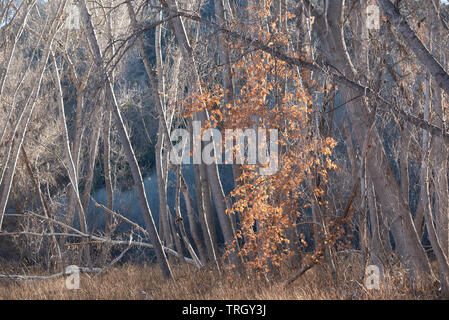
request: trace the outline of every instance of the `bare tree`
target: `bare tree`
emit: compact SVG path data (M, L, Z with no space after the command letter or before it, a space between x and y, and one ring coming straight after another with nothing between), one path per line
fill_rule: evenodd
M157 259L165 278L169 279L173 277L157 231L147 200L144 187L141 173L123 121L120 112L111 82L105 68L104 63L86 4L84 0L82 0L80 6L82 19L87 31L87 35L96 65L106 83L106 102L111 104L112 113L118 128L118 132L120 140L124 148L134 181L134 186L148 231L149 232L151 241L154 247Z

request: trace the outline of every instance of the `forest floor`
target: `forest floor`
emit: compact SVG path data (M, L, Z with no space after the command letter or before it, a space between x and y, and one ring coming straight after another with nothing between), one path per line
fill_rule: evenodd
M278 274L276 278L269 281L247 276L236 276L231 270L219 276L215 270L206 268L201 270L196 269L192 266L186 265L172 267L176 281L164 281L158 267L154 265L139 265L127 264L111 267L99 275L91 274L81 274L79 289L75 290L68 290L66 286L66 279L62 277L46 280L22 280L0 279L0 299L90 299L94 300L101 299L142 299L159 300L170 299L205 300L210 299L225 300L234 299L239 300L244 299L281 300L312 299L316 300L327 299L382 299L386 300L409 299L438 299L438 285L418 284L412 285L404 279L404 272L400 270L391 270L387 272L381 281L379 290L368 290L358 285L359 268L354 264L340 265L338 272L339 276L336 284L323 266L315 266L292 284L285 286L285 280L295 272L291 268L286 268ZM30 268L25 274L43 274L36 269ZM0 274L4 274L6 269L0 265Z

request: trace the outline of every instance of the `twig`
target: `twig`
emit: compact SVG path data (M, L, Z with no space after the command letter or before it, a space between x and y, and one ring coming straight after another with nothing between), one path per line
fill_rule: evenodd
M128 246L123 250L119 256L118 256L107 265L100 270L96 275L97 276L98 276L104 271L109 268L120 260L131 247L132 245L132 235L131 233L130 238L128 244Z
M95 206L101 208L108 213L118 217L119 218L132 226L143 233L148 236L148 231L147 231L136 223L130 220L122 215L111 210L103 205L96 202L94 198L91 197L91 199L94 203Z

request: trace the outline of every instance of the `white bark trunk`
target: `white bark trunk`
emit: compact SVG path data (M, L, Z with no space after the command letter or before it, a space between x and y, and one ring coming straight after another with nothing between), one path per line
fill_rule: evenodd
M111 104L112 113L117 125L117 128L120 140L124 148L125 154L129 164L134 181L134 185L140 206L150 237L151 242L154 247L158 263L162 271L164 278L173 280L173 276L160 240L147 200L142 177L141 172L139 167L123 121L110 79L106 71L101 53L95 33L86 4L86 0L80 0L80 6L81 16L84 24L87 30L87 36L94 58L96 64L106 84L106 102Z

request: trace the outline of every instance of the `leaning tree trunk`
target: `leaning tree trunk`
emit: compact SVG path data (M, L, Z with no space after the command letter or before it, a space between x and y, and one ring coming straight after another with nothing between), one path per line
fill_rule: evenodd
M437 85L440 86L449 96L449 75L443 67L429 51L411 28L404 17L401 14L398 8L389 0L377 0L378 4L389 21L395 26L397 30L404 38L406 42L418 59L427 69L431 73L435 80Z
M217 259L217 244L213 237L215 229L215 225L208 218L209 214L205 212L208 210L212 210L209 205L209 209L206 208L206 199L210 199L208 192L206 192L206 187L203 185L200 174L200 165L194 165L194 170L196 187L195 192L199 218L203 236L206 246L207 253L209 261L214 262L219 270L219 267Z
M87 171L85 174L85 180L83 193L82 198L82 204L84 212L88 212L88 209L90 201L90 196L92 188L96 161L97 157L97 153L99 140L102 128L100 118L101 120L101 113L99 109L95 111L94 120L91 126L91 130L88 143L88 156ZM100 123L100 126L95 124Z
M219 31L218 36L218 40L219 62L222 67L222 82L224 90L224 110L228 110L228 105L234 105L234 89L232 72L228 41L224 33ZM215 10L218 25L227 25L224 1L222 0L214 0ZM237 187L239 183L238 184L238 179L242 172L242 165L236 164L232 164L233 176L234 182L234 186Z
M449 299L449 265L447 255L444 251L438 238L437 230L434 225L432 210L430 190L429 173L429 160L430 146L429 148L430 140L430 135L426 132L423 133L422 150L422 163L420 179L422 191L421 196L428 235L432 248L438 262L442 297ZM430 81L429 78L426 82L426 100L424 104L424 119L428 120L430 116L430 108L431 104L430 93Z
M184 177L180 175L180 184L181 184L180 188L185 201L188 220L189 221L190 233L198 250L200 257L201 261L205 264L207 260L207 256L205 247L200 237L200 233L198 229L198 225L197 220L194 214L193 204L190 195L188 187ZM216 259L212 260L216 263ZM203 237L206 239L206 236ZM217 266L218 268L218 263Z
M165 243L165 245L169 247L173 245L173 240L170 233L169 228L169 220L167 209L168 205L167 200L167 186L168 172L167 167L163 153L164 153L164 148L165 136L164 132L162 128L163 124L163 120L160 117L159 121L159 125L157 142L155 147L156 155L156 169L158 186L159 198L159 219L160 219L163 232L163 238L162 238Z
M111 170L111 162L110 158L111 152L111 138L111 124L112 122L111 111L108 105L104 115L104 123L102 132L103 146L103 156L104 174L105 184L107 196L107 206L110 210L114 211L114 199ZM112 215L108 214L106 219L105 228L106 237L110 236L112 232Z
M448 169L448 157L449 155L448 148L441 137L435 137L431 152L432 161L431 164L431 172L433 171L434 178L435 194L436 225L438 237L441 243L442 249L447 257L449 254L449 196L447 171ZM430 10L431 23L430 30L430 49L433 55L440 61L445 61L445 55L440 45L444 40L442 36L443 32L440 21L440 10L441 5L439 1L435 0L429 1L428 10ZM443 94L440 86L432 85L432 98L433 108L435 115L434 120L434 124L441 128L445 128L446 123L445 118L443 104Z
M164 98L164 92L159 92L158 90L164 89L164 84L162 66L162 59L160 49L160 42L156 43L157 52L156 52L158 67L158 78L153 72L149 63L149 59L146 53L142 38L139 34L137 40L144 64L145 68L150 79L159 115L159 126L158 139L156 147L156 158L157 174L159 183L160 207L161 209L163 204L167 207L167 197L166 192L167 178L167 154L172 148L171 142L169 138L169 126L167 118L167 112L163 110ZM201 258L204 262L206 256L204 246L200 239L200 235L193 214L193 209L181 168L178 168L178 174L182 183L180 187L183 192L186 203L189 220L191 234L198 249ZM162 219L162 226L164 230L164 234L170 235L168 221L169 212L160 211L160 219ZM127 4L130 17L134 28L134 32L138 33L137 26L137 22L134 10L129 0ZM163 156L163 151L164 141L167 141L165 156ZM156 41L160 40L160 35L156 37ZM182 225L181 232L184 230Z
M110 148L111 140L111 131L112 117L111 110L108 103L106 105L104 119L104 125L102 134L103 144L103 155L104 175L105 185L107 196L107 205L109 209L113 211L114 199L111 171L111 146ZM109 43L109 48L108 53L110 58L114 57L116 52L114 42L114 37L112 27L112 20L111 11L108 11L106 16L107 22L107 36ZM106 218L105 229L105 233L106 237L110 237L113 231L112 228L112 215L107 214ZM106 258L110 250L109 246L104 248L103 253L104 258ZM113 80L114 78L113 74L112 76Z
M81 201L78 179L77 168L72 155L67 127L64 106L63 92L56 59L52 51L51 54L51 58L53 65L55 79L57 91L57 103L59 108L61 127L63 130L64 147L63 154L63 160L65 157L64 165L67 169L71 187L70 187L75 201L72 203L68 200L68 206L72 205L73 207L77 206L79 210L78 214L80 227L81 231L85 234L88 234L87 219ZM90 253L89 252L88 239L84 239L84 245L82 249L82 255L85 259L87 264L90 265L91 261Z
M227 206L218 170L218 164L214 163L206 166L206 170L210 188L224 238L226 244L231 244L235 238L235 230L234 230L230 219L226 212ZM189 42L182 20L178 17L171 20L170 22L176 38L182 48L182 52L185 62L193 68L192 91L201 91L200 79L193 54L193 50ZM195 113L194 120L200 121L203 125L208 119L208 114L206 110ZM176 1L172 2L173 1L160 0L161 4L170 11L171 10L177 11ZM238 267L241 265L240 261L235 252L232 252L229 257L232 264ZM198 137L194 137L196 140Z
M371 156L367 158L367 174L373 182L380 202L392 226L392 231L402 260L415 276L432 274L428 259L418 237L408 206L402 198L399 187L385 153L382 142L376 129L373 129L372 136ZM325 55L329 62L344 74L346 78L355 79L357 74L352 63L344 41L343 26L343 16L344 0L336 0L328 3L327 17L319 16L315 19L315 25L323 44ZM347 108L352 124L352 128L358 144L362 145L367 127L366 122L369 117L369 110L366 102L358 103L352 99L358 95L352 88L342 87L340 91L344 100L348 101ZM329 27L325 30L326 20Z
M188 251L195 263L198 268L202 268L203 265L197 255L192 246L185 230L184 224L181 212L180 203L180 197L182 186L180 171L180 167L178 167L177 178L176 192L175 199L175 205L176 219L175 221L181 233L182 238L186 247Z
M80 152L82 136L82 117L84 101L83 94L83 90L79 90L77 87L77 104L75 120L75 128L74 139L71 151L69 150L73 158L74 169L74 173L76 180L79 180L79 164ZM75 213L77 207L79 215L82 209L77 206L77 202L76 198L80 195L76 195L72 187L68 193L68 206L67 210L66 223L71 226L73 224L73 220Z
M124 149L125 154L130 167L134 182L135 189L143 216L149 233L150 239L154 248L159 265L165 279L174 279L164 251L147 201L141 172L134 153L126 128L124 124L114 92L113 87L105 68L104 63L89 13L86 4L86 0L80 0L80 6L81 16L87 31L87 36L95 61L100 73L106 84L106 103L110 103L113 116L116 122L119 137Z

